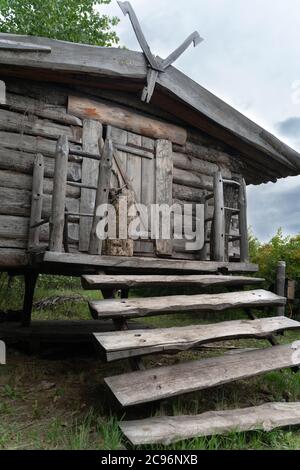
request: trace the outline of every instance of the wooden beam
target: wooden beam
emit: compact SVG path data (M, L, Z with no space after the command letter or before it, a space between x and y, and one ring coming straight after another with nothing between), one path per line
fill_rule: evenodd
M69 148L68 138L63 135L58 140L56 150L56 158L54 178L52 204L51 225L50 223L51 231L49 246L50 251L61 252L63 244L63 232L65 220L66 183L67 179L67 171Z
M105 381L122 406L126 407L159 400L213 387L276 370L293 367L300 364L300 357L295 352L295 348L292 344L254 350L231 355L222 356L182 363L171 366L167 366L149 369L145 371L118 375L113 377L106 378Z
M6 85L4 81L0 81L0 103L1 105L5 105L6 103Z
M33 249L39 246L40 227L32 227L41 221L42 217L43 196L44 162L43 156L40 154L38 154L34 162L32 194L31 199L31 208L30 223L28 245L29 250Z
M123 421L119 423L121 430L133 445L159 444L168 445L184 440L200 437L258 430L269 432L274 429L289 426L300 425L300 402L295 402L283 403L268 403L258 406L240 409L209 411L199 415L181 416L167 416L155 417L141 420Z
M183 295L146 298L141 299L139 298L105 301L90 301L89 305L94 317L105 318L116 318L120 317L133 318L178 312L195 312L222 311L230 309L245 308L253 308L267 306L274 306L285 305L286 299L270 292L263 290L254 290L252 291L232 292L217 294Z
M151 286L197 286L203 288L215 286L234 286L251 285L263 283L265 279L252 277L238 276L208 275L112 275L82 275L82 285L85 290L98 290L109 286L117 289L142 287Z
M134 333L130 332L114 332L103 334L95 333L94 336L106 353L107 360L112 361L131 357L168 352L176 352L189 350L211 342L247 338L264 339L272 334L291 329L300 329L300 323L285 317L276 317L251 320L241 320L222 322L216 324L202 325L193 325L185 327L168 328L149 330L136 330Z
M168 139L173 142L182 145L187 141L187 132L184 128L152 118L130 110L124 107L118 106L112 103L108 103L104 101L72 96L69 96L68 109L68 113L84 119L90 119L99 120L102 124L109 125L120 128L149 137L157 139Z

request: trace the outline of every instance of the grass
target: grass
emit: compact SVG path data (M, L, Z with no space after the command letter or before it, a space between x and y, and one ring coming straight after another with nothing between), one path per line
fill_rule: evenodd
M105 364L90 351L79 350L67 351L63 348L53 353L43 350L39 356L29 355L17 348L8 348L7 366L0 366L0 449L99 449L113 450L130 448L128 442L124 441L118 426L118 420L143 418L152 415L162 416L169 414L193 414L213 410L252 406L273 401L300 401L300 373L294 373L290 370L269 373L263 376L172 399L158 404L132 410L120 410L112 399L104 385L104 377L130 370L127 361ZM171 449L177 450L266 449L300 449L300 428L288 428L267 433L263 432L232 433L225 436L216 436L193 439L168 446L152 446L146 448L158 450ZM51 282L47 279L42 279L36 292L35 301L51 296L77 294L84 295L82 301L68 302L41 310L34 310L34 319L90 319L86 298L100 298L97 292L82 292L77 278L61 284L61 279L52 278ZM211 314L205 318L194 315L177 314L147 319L148 324L162 327L205 322L228 319L241 318L242 312L230 312L215 318ZM0 308L20 308L21 286L17 280L12 289L2 284ZM224 347L263 347L268 345L267 341L247 340L221 342ZM160 355L147 358L148 366L173 363L179 359L174 356ZM179 353L180 360L188 360L215 354L210 351ZM288 332L281 338L281 342L290 342L299 339L299 333ZM20 295L15 294L19 288Z

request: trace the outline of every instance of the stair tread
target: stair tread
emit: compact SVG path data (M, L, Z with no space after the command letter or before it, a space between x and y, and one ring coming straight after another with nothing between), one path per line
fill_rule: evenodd
M210 411L194 416L172 416L156 417L140 420L127 421L119 423L121 430L133 445L158 444L168 445L183 440L202 436L219 435L234 432L241 432L257 430L269 431L281 427L300 424L300 402L288 403L267 403L262 405L240 409Z
M94 333L95 337L101 346L106 352L106 356L108 361L148 354L158 353L166 351L178 351L187 350L205 343L220 341L228 339L251 338L264 338L274 333L290 329L300 329L300 322L284 317L276 317L272 318L265 318L254 320L239 320L222 322L213 324L195 325L180 327L156 329L114 332L105 333Z
M107 287L122 288L153 286L169 285L180 286L195 286L204 287L221 285L219 286L236 286L260 284L265 279L243 276L208 275L111 275L107 275L86 275L82 276L82 285L84 289L91 290L95 289L95 290Z
M298 348L296 343L266 348L244 352L233 355L226 355L167 366L136 372L128 373L106 378L105 381L121 405L125 407L150 402L216 386L258 375L275 370L292 367L300 365L299 341Z
M232 292L217 294L183 295L146 298L136 298L132 299L91 301L89 303L91 312L93 316L98 316L101 318L109 318L120 317L131 318L172 313L182 311L186 312L199 311L220 311L232 308L238 308L266 306L276 306L285 305L286 299L275 294L264 290L252 290L250 291Z

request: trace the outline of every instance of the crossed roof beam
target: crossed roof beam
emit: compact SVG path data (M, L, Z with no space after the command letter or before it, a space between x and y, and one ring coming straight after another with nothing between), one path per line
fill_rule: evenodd
M139 21L132 6L128 1L125 2L117 1L124 15L128 15L129 17L134 31L141 48L148 62L149 70L147 76L147 85L143 90L141 100L149 103L152 97L159 74L165 72L167 68L173 64L185 51L193 42L194 48L203 41L198 32L196 31L189 35L187 39L165 59L162 59L153 55L141 28Z

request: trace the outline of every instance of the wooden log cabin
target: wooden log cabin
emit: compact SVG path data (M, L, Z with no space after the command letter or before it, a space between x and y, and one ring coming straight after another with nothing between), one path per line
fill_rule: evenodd
M262 284L262 279L248 276L259 268L250 262L248 248L246 187L300 174L300 155L269 133L170 65L191 41L199 42L199 36L195 33L165 61L153 56L140 35L143 53L122 49L104 48L33 37L0 34L0 271L24 275L26 288L21 321L24 327L29 327L35 283L39 273L81 275L84 289L100 289L106 300L89 302L93 319L111 319L117 332L95 335L108 361L127 358L135 372L105 379L106 383L123 406L130 406L218 385L230 381L297 364L292 345L279 346L275 334L284 330L299 328L300 324L284 316L284 296L260 290L186 296L182 295L143 299L127 299L130 287L166 285L181 287L193 285L204 291L209 286L231 287ZM184 239L147 239L102 241L95 235L99 217L96 209L101 204L117 200L124 193L135 203L149 207L153 204L190 204L194 228L198 226L194 209L198 203L203 207L203 244L196 250L188 250ZM273 348L144 371L141 356L169 351L176 352L196 347L212 341L247 337L268 338ZM230 308L245 308L250 319L210 325L139 331L134 334L127 330L127 319L176 312L219 312ZM154 421L123 423L121 428L133 443L168 442L169 420L158 418ZM209 434L212 428L222 432L238 426L240 413L229 412L227 427L214 422L214 416L207 417L214 423L203 431L203 416L195 417L188 437ZM271 406L274 424L299 422L299 408L279 407ZM258 319L250 309L276 306L281 317ZM257 410L245 410L244 430L261 426ZM179 433L169 438L173 441L186 437L185 418L171 417L172 429L178 426ZM122 299L112 298L116 289L121 289ZM120 5L125 14L129 12L126 2Z

